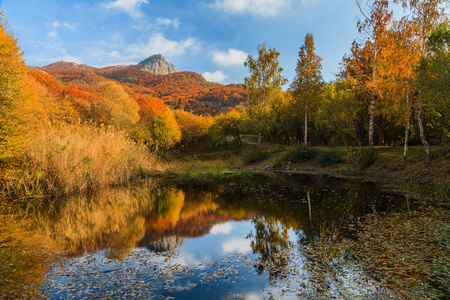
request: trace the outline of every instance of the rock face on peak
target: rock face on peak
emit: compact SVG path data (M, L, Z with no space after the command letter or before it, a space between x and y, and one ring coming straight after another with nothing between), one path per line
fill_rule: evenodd
M175 66L168 62L167 61L161 54L155 54L146 59L142 61L137 65L138 69L150 72L154 74L168 74L177 72L177 70Z

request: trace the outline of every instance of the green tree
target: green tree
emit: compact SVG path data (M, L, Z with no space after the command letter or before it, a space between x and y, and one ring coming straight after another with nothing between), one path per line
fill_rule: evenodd
M426 47L427 41L433 29L441 22L446 19L445 9L448 7L447 0L394 0L394 3L401 3L404 9L411 11L412 20L415 24L416 31L415 33L418 50L422 59L427 57ZM419 128L419 132L422 143L423 144L430 159L432 158L431 150L425 134L425 125L423 121L423 114L424 98L423 91L419 88L417 106L417 117Z
M328 83L324 88L324 92L323 101L319 107L316 120L317 126L323 133L327 133L329 136L341 138L346 147L351 144L357 143L360 148L363 147L358 129L358 123L361 113L364 109L360 100L359 97L361 90L355 79L350 77L345 79L339 79L333 82Z
M308 33L305 37L305 42L300 48L299 53L299 57L297 61L296 75L290 87L292 91L298 107L300 105L304 107L304 144L306 148L308 144L308 107L312 106L320 101L323 84L323 79L321 73L321 62L322 58L315 53L314 39L312 34Z
M248 90L249 100L248 112L250 117L258 122L258 149L260 149L262 133L267 122L267 115L270 111L270 107L269 105L280 90L283 84L287 83L287 80L281 75L282 69L279 64L278 60L279 54L275 49L271 48L267 51L265 44L258 46L258 58L254 59L250 54L244 64L249 68L250 76L244 79L244 88Z
M425 99L433 99L433 101L429 101L428 109L431 115L430 118L436 119L435 123L439 124L438 128L440 133L440 143L446 143L450 129L450 61L450 29L448 23L441 23L431 34L427 43L427 55L422 57L418 71L418 75L417 80L422 91Z

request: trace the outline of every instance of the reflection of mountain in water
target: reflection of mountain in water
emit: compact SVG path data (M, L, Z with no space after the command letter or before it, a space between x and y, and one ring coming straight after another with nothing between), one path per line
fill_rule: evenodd
M357 222L364 214L391 211L403 211L413 209L408 198L400 194L381 192L372 184L318 176L294 175L290 176L274 175L270 178L263 175L255 175L250 178L236 179L236 182L220 184L203 189L193 188L189 186L169 184L158 184L127 189L113 189L103 192L94 198L83 196L74 197L66 201L67 205L61 206L57 215L48 216L42 220L43 230L68 252L74 254L110 248L115 257L124 257L134 246L145 247L157 251L173 250L182 244L186 238L200 237L208 234L213 226L232 220L238 221L249 220L256 216L262 218L270 227L259 228L261 233L271 235L274 228L291 229L297 233L299 242L317 240L323 227L341 224L340 234L352 236L354 229L346 223Z
M185 237L171 236L169 237L164 237L157 241L147 243L146 246L148 249L156 253L174 250L180 246L185 242Z
M232 220L247 220L251 219L252 215L240 217L236 217L232 215L226 215L217 211L200 211L186 218L181 218L174 224L170 224L165 228L162 226L155 226L156 224L147 220L145 227L145 236L138 244L139 247L146 247L156 252L160 252L168 250L174 250L175 248L166 249L158 251L158 247L154 245L167 245L164 243L169 242L168 239L177 238L177 243L170 241L170 246L174 245L179 246L184 243L185 238L191 238L200 237L208 234L214 225L223 223Z

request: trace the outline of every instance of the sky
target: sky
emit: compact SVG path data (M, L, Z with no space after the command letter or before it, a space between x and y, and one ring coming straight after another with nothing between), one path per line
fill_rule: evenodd
M224 84L243 83L249 71L243 64L249 54L256 58L258 45L263 44L280 52L279 63L284 70L282 75L291 82L294 77L299 48L303 45L306 33L311 33L314 37L316 52L322 59L322 75L326 81L331 80L338 71L343 56L350 51L352 41L359 38L356 25L360 13L354 0L0 0L0 5L24 55L27 64L31 66L43 66L58 61L74 62L99 67L114 65L135 64L154 54L161 54L180 71L193 71L201 74L208 80Z

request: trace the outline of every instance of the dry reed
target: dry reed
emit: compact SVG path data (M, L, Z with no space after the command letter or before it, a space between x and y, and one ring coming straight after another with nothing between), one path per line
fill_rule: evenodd
M67 125L54 126L47 130L37 133L27 144L24 150L21 170L9 174L7 188L9 195L23 197L41 195L45 196L66 193L76 193L89 191L126 182L136 175L144 174L156 169L156 157L149 153L145 145L137 144L129 138L125 132L118 130L113 127L95 126L91 124L73 124Z

